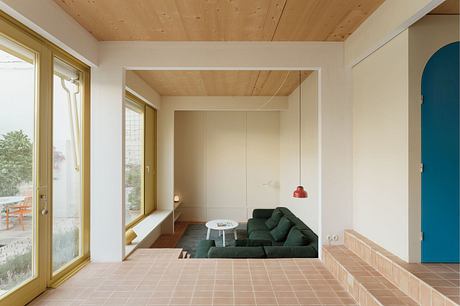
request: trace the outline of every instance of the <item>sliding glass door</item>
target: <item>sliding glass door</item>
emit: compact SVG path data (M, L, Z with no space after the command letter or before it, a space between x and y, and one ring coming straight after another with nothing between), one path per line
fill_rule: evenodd
M46 107L38 93L47 82L41 83L39 71L44 60L44 52L40 52L40 46L10 28L9 34L15 38L0 33L0 175L0 304L5 300L21 302L45 288L45 270L41 264L45 258L45 229L47 209L47 195L46 155L38 152L47 146L44 136L45 122L40 114L46 112ZM0 26L9 27L0 21ZM21 40L24 44L18 43L16 39Z
M89 93L89 68L0 12L0 305L24 305L49 287L57 285L86 262L89 258Z
M54 275L80 257L82 253L82 208L82 165L81 161L82 151L82 126L81 122L82 114L82 80L81 73L73 67L59 59L54 58L53 87L53 174L52 246L52 271Z

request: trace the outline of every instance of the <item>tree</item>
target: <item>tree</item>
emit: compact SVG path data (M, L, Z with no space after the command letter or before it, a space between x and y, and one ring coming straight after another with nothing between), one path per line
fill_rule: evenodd
M21 129L17 131L11 131L1 137L0 142L0 196L12 196L18 194L18 185L23 182L27 183L32 181L32 173L33 149L32 144L29 138Z
M124 186L131 188L128 198L129 209L134 210L140 209L141 195L141 181L142 183L141 174L141 170L140 165L132 164L127 164L125 169L126 181L126 185Z

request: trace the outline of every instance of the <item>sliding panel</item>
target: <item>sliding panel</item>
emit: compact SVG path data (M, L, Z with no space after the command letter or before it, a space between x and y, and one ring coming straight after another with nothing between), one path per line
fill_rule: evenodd
M34 152L36 140L35 135L36 66L34 54L0 36L0 143L0 295L5 294L35 277L36 273L36 234L35 229L37 220L36 199L34 192L36 160Z
M82 252L82 147L82 86L80 72L58 59L54 59L53 93L53 167L52 232L52 270L54 274L81 256Z
M145 147L144 170L145 190L144 194L145 200L144 206L145 214L149 214L154 211L157 207L156 198L157 192L156 183L157 185L156 176L156 143L157 145L156 136L156 110L151 107L146 105L145 110Z
M124 184L125 190L125 223L127 228L143 217L144 213L144 189L143 185L144 181L143 177L144 157L144 106L137 103L127 98L125 101L125 142L124 140L125 168Z

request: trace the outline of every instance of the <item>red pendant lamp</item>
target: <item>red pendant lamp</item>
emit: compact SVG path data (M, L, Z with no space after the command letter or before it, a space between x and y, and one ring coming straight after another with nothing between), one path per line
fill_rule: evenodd
M293 197L296 198L307 198L308 194L307 193L302 185L302 177L301 173L302 169L302 143L301 145L302 136L301 131L302 133L302 88L301 90L302 80L301 71L299 71L299 106L298 110L299 122L299 185L298 185L293 193Z

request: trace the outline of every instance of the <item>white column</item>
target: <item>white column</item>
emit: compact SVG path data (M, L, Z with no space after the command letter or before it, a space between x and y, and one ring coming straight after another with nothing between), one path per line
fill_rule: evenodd
M123 133L123 102L124 74L122 68L103 64L97 68L92 69L91 80L91 185L91 260L98 262L111 262L122 261L124 254L124 227L123 178L122 163L123 153L122 149Z

